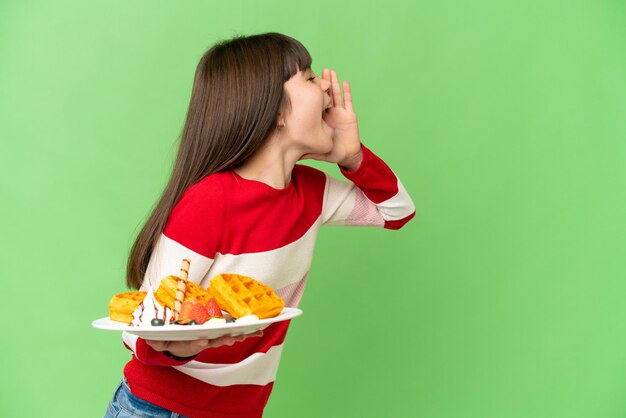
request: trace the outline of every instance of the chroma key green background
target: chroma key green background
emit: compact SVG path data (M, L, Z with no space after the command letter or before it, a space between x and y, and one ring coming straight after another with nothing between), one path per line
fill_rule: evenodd
M626 2L614 0L498 0L295 2L267 1L0 1L0 210L1 327L0 417L102 417L130 354L122 345L119 334L91 329L91 320L106 316L109 297L124 290L124 267L131 242L166 181L185 114L197 60L215 41L235 35L277 31L296 37L310 49L316 71L329 66L351 82L363 141L396 170L417 205L417 217L401 231L331 227L321 230L300 318L291 327L266 417L605 418L626 417ZM316 165L339 176L334 166Z

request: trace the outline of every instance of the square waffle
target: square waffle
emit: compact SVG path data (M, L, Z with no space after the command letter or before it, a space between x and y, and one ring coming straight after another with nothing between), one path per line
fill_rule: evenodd
M248 315L253 314L257 316L261 319L274 317L278 315L284 307L284 301L278 296L273 291L270 287L249 277L236 274L220 274L210 280L210 285L207 292L216 299L221 309L228 312L235 318L239 318Z
M176 276L170 275L161 280L160 284L155 293L155 297L160 304L173 310L175 301L178 282L179 278ZM209 300L210 296L202 287L195 283L187 280L185 291L185 295L184 300L191 299L196 299L204 305Z
M110 314L110 319L116 321L127 323L130 323L133 319L132 314L139 305L144 299L147 293L144 291L131 291L129 292L120 293L113 296L108 305Z

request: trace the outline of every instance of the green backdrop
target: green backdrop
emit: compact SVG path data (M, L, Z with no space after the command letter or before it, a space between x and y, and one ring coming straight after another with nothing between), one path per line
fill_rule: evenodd
M90 321L106 315L109 297L124 290L124 268L130 244L166 181L185 114L196 64L204 51L220 38L278 30L299 39L312 53L315 71L329 66L351 82L363 142L386 160L398 174L417 205L417 217L400 231L330 227L321 230L302 308L305 313L292 324L274 390L266 411L266 417L601 418L626 417L626 266L626 3L618 0L490 0L303 2L255 1L0 1L0 140L2 323L0 405L1 417L101 417L131 353L122 346L120 334L91 329ZM335 167L319 165L331 173L340 175Z

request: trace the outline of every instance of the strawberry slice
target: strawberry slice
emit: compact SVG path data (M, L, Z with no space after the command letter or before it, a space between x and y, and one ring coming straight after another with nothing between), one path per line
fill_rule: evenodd
M188 322L192 320L196 321L199 324L203 324L209 319L209 315L206 308L199 302L194 299L190 299L184 301L181 307L179 318L182 322Z
M207 303L206 306L206 310L209 317L210 318L223 318L223 315L221 310L215 298L210 298Z

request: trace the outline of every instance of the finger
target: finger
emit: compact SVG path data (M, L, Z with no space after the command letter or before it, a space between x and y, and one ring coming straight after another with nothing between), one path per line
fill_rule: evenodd
M331 73L330 69L324 68L322 72L322 77L323 79L328 81L331 82L331 89L330 93L331 101L331 105L334 106L334 99L332 95L332 84Z
M322 78L325 80L331 81L331 77L330 70L328 68L324 68L322 71Z
M209 343L211 348L214 348L219 347L225 345L233 345L235 342L234 338L230 336L223 336L210 340Z
M153 350L158 351L164 351L168 348L169 342L167 341L147 340L145 340L146 344L150 346Z
M201 340L196 340L192 342L192 348L196 350L201 350L208 347L209 345L209 340L207 339L199 339Z
M225 337L224 336L223 345L233 346L238 340L235 337L229 336Z
M331 69L331 86L333 102L333 106L336 107L343 107L342 102L341 92L337 75L335 71Z
M343 82L344 98L344 102L346 110L353 111L354 111L353 106L352 97L349 82L345 80Z
M237 336L234 338L238 341L236 342L242 341L248 338L261 337L263 336L263 332L262 330L258 330L253 333L243 334Z

